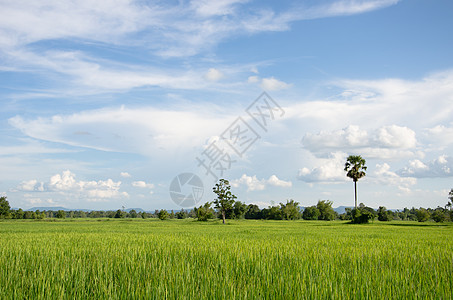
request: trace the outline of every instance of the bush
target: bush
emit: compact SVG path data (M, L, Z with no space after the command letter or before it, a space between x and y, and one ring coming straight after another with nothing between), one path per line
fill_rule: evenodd
M209 219L215 218L214 217L214 211L211 207L211 202L208 202L204 204L204 205L194 209L196 212L198 222L199 221L206 221Z
M351 223L358 224L362 224L369 223L369 221L374 219L374 217L375 217L373 213L367 210L359 208L352 210L352 219Z

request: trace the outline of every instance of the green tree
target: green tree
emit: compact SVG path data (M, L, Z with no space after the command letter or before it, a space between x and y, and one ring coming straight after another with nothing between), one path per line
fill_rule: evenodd
M157 215L159 216L157 217L161 220L164 220L168 218L169 217L169 213L165 210L163 209L159 211Z
M129 211L129 214L131 218L137 218L138 216L138 212L137 214L136 210L133 209Z
M118 209L114 215L114 218L125 218L126 214L123 210Z
M283 218L287 220L293 220L300 219L301 213L300 215L299 203L294 201L295 200L291 199L289 201L288 199L286 204L280 203Z
M446 220L446 211L442 208L440 207L438 208L432 212L431 217L434 221L438 223L443 222Z
M418 222L423 222L428 221L430 217L430 214L426 209L422 208L421 208L416 211L416 217Z
M62 210L58 210L56 214L56 218L60 218L62 219L66 218L66 212Z
M246 204L239 201L235 201L234 205L233 206L234 218L237 219L243 219L247 211L248 207Z
M24 217L24 212L20 207L18 210L14 211L13 218L16 219L23 219Z
M262 211L262 215L264 219L273 220L281 220L283 219L282 212L281 208L278 206L269 206L268 208L264 208Z
M453 189L451 189L448 196L449 201L446 205L446 209L448 206L450 210L451 211L453 207Z
M8 201L6 196L2 196L1 198L0 196L0 218L9 218L10 216L10 211L11 209Z
M183 219L187 218L187 214L188 215L186 211L183 209L182 209L175 214L175 215L177 219Z
M316 206L320 213L318 220L325 220L327 221L334 220L336 216L336 214L332 207L333 202L328 200L320 200L319 202L318 200L317 206Z
M253 204L249 204L247 207L247 211L245 214L245 218L248 219L261 219L262 217L262 213L260 209L257 205Z
M213 189L213 191L217 196L213 203L215 204L215 208L219 210L222 216L223 224L225 224L225 220L226 214L227 211L232 209L236 198L238 198L233 194L232 194L230 190L231 188L228 180L224 179L220 179Z
M377 212L378 216L378 220L381 221L391 221L392 219L390 211L387 210L384 206L380 206Z
M318 208L315 206L311 206L305 208L302 214L302 218L305 220L318 220L319 215L320 217L320 212Z
M365 171L367 170L367 167L365 166L366 162L360 155L350 155L347 159L344 170L345 171L347 172L347 176L353 180L354 184L355 205L355 209L357 209L357 182L358 180L366 175Z

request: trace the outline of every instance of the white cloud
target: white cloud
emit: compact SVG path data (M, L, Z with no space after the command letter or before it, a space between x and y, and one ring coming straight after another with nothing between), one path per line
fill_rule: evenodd
M417 160L413 160L409 162L408 166L404 167L396 172L402 176L421 178L446 177L453 177L453 160L448 155L442 155L429 162L425 163L421 161Z
M122 172L120 173L121 177L126 178L131 178L132 176L127 172Z
M351 125L343 129L329 132L330 131L322 131L316 134L306 133L302 140L302 143L305 148L313 152L326 151L333 149L342 149L356 147L364 147L369 143L368 132L360 129L359 126Z
M236 4L240 4L248 1L246 0L219 0L215 1L205 0L191 0L191 6L195 9L196 13L204 17L214 16L221 15L227 15L232 14L237 6Z
M424 134L424 138L430 143L434 144L438 147L444 147L453 144L453 127L449 127L442 125L437 125L433 127L425 129L426 130L422 133Z
M71 1L44 0L31 3L20 1L11 1L1 4L2 16L0 20L0 53L2 70L27 72L47 78L49 71L60 73L49 80L62 89L32 93L24 93L21 97L41 97L50 93L52 97L66 93L95 94L101 92L121 90L152 86L176 89L213 89L212 84L203 79L214 82L223 78L223 73L216 69L210 69L204 78L202 68L181 67L174 69L167 67L156 68L154 64L123 64L98 57L93 51L90 55L83 51L83 47L76 47L76 51L68 51L66 47L59 48L59 41L71 40L80 43L100 44L118 48L125 52L129 52L130 47L142 47L148 54L169 57L183 57L192 56L209 50L231 36L246 35L263 32L289 30L291 23L300 20L338 15L360 13L392 4L369 0L367 5L337 1L327 6L303 7L298 11L291 7L278 12L269 7L261 8L259 4L251 9L248 5L250 1L227 0L215 1L194 1L173 3L153 1L105 0L95 4L85 0L75 2ZM261 86L270 91L288 88L289 84L271 77L262 79ZM52 50L28 46L43 41L53 41ZM68 91L67 86L68 81L74 86ZM330 11L326 14L320 14L315 11ZM256 68L252 68L252 72L257 72Z
M280 179L275 175L271 175L269 179L267 180L267 184L280 187L292 187L292 182L290 181L285 181Z
M32 179L34 180L24 181L17 187L18 190L23 191L44 191L44 187L42 182L38 182L36 179Z
M343 182L347 180L346 175L344 171L344 164L346 160L346 154L342 152L336 152L331 154L329 158L322 159L318 159L315 167L311 168L304 167L299 170L298 178L301 180L309 183L316 182L326 183L329 182L333 183L338 182Z
M392 148L398 148L402 149L415 148L416 144L415 132L407 127L402 127L395 125L387 126L378 129L376 137L376 141L378 146Z
M231 185L234 187L238 187L241 185L246 185L247 187L247 191L265 190L265 185L262 181L257 179L256 175L254 176L248 176L245 174L243 174L240 179L235 180L231 181Z
M255 66L253 66L250 70L252 73L259 74L258 68Z
M35 179L23 182L17 187L21 191L35 191L51 193L55 192L71 196L85 198L90 201L96 201L106 199L121 197L126 197L129 195L124 192L120 193L121 181L115 182L111 179L95 181L77 181L75 174L68 170L66 170L59 174L52 175L49 181L45 183L39 182Z
M132 186L142 188L150 188L150 189L154 188L154 184L143 182L145 181L134 181L133 183L132 181Z
M258 76L249 76L248 79L248 83L258 83L260 79L259 78Z
M33 120L25 120L18 116L8 120L10 124L32 138L54 142L63 143L68 145L89 148L105 151L112 151L134 153L139 153L145 155L170 155L173 150L180 149L183 144L187 150L204 144L205 137L221 133L236 116L234 112L221 111L212 105L201 104L175 110L156 109L151 107L130 109L123 107L88 111L67 115L58 115L48 118L40 118ZM87 134L77 134L83 131Z
M251 33L255 32L288 30L290 23L299 20L327 17L340 15L361 13L394 4L397 1L368 1L364 2L348 1L336 1L326 6L302 7L299 11L292 7L280 14L268 9L246 9L247 1L229 0L209 1L199 0L188 3L181 2L173 4L153 1L146 2L123 0L116 1L110 0L97 2L94 6L91 1L67 1L45 0L31 3L20 1L14 1L2 4L2 17L0 21L0 47L12 47L44 40L75 38L114 44L132 44L143 43L156 52L167 56L190 56L219 43L224 39L234 35ZM136 33L141 33L145 37L138 41Z
M272 175L267 179L260 179L262 180L257 179L256 175L250 176L243 174L241 178L231 181L231 185L234 187L239 187L243 185L247 186L247 191L260 191L265 189L267 185L275 186L280 187L291 187L292 185L291 181L286 181L279 179L276 175Z
M206 74L205 73L205 78L210 81L216 81L220 80L224 76L222 72L217 69L213 68L210 68Z
M417 142L414 131L408 128L395 125L386 126L370 131L360 129L359 126L350 125L343 129L332 131L322 131L316 134L306 133L302 139L302 143L306 149L319 156L325 156L328 152L339 151L360 152L364 156L371 158L408 157L412 157L416 154L409 150L416 147Z
M393 5L397 4L401 0L383 0L361 1L353 1L344 0L340 1L335 1L331 3L307 9L305 13L306 18L318 18L334 16L358 14L380 9Z
M408 193L412 190L409 188L417 183L417 179L413 177L401 177L396 173L390 170L390 166L386 163L381 164L376 164L376 168L373 174L374 177L377 182L386 185L393 185L398 187L402 192Z
M0 146L0 156L21 155L42 154L65 153L70 153L74 152L73 150L63 149L61 148L51 147L41 142L35 140L29 139L20 139L18 145Z
M274 78L275 77L271 77L269 78L263 78L261 81L261 88L268 91L275 91L289 88L291 85L279 80Z

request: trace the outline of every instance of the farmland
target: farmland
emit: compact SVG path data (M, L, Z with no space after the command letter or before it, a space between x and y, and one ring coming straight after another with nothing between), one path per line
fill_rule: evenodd
M7 220L0 222L0 295L6 299L67 299L79 298L112 299L137 298L149 299L278 298L297 299L312 298L374 298L378 299L405 298L450 298L453 291L453 225L396 221L356 225L338 221L280 221L230 220L225 226L219 221L197 222L190 219L179 220L133 219L80 219L76 220Z

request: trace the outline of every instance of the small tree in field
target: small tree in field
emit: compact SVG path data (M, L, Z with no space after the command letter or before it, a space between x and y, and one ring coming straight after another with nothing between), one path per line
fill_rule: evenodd
M158 218L161 220L166 220L169 216L168 212L165 210L163 209L159 211L158 214Z
M233 194L232 194L230 190L231 188L228 180L224 179L220 179L213 189L213 192L217 195L217 199L214 200L215 208L219 209L220 212L222 216L223 224L225 224L225 216L227 211L232 209L236 198L238 198Z
M354 184L355 198L355 209L357 209L357 181L361 178L365 176L366 174L365 172L367 168L365 165L366 161L360 155L354 156L356 155L350 155L347 159L345 166L344 171L346 171L349 178L353 179Z

